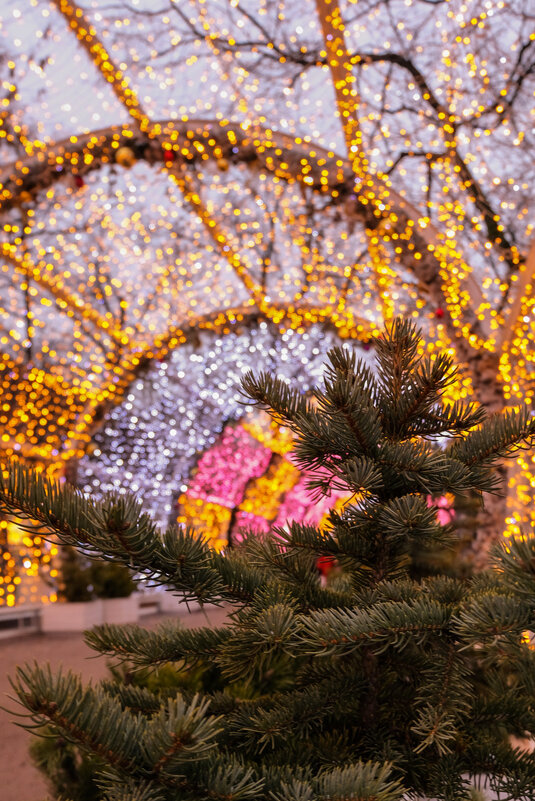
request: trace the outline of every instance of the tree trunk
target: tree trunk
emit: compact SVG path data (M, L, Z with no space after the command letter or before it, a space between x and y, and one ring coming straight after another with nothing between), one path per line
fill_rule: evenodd
M498 467L497 471L501 480L501 487L498 494L485 493L483 499L483 505L478 515L478 521L472 542L467 545L464 555L468 558L476 571L484 569L488 563L488 553L491 546L503 536L505 525L507 498L507 465L504 460ZM477 399L486 409L489 414L497 413L503 409L506 404L501 383L499 379L499 354L482 351L472 351L467 361Z

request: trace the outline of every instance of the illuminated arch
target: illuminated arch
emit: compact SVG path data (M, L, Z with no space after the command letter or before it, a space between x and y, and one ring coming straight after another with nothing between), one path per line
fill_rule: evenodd
M39 301L53 309L62 338L82 341L74 358L94 347L102 354L95 366L72 361L69 374L51 357L36 363L35 354L21 346L21 332L13 327L1 331L2 343L17 344L16 356L5 347L0 365L0 375L6 395L0 420L3 430L0 448L46 462L71 458L82 452L91 430L108 404L119 398L140 364L177 346L203 326L233 325L232 316L254 314L283 325L306 326L311 319L330 319L343 336L358 336L374 329L394 311L390 295L400 269L412 273L431 302L425 309L440 320L440 346L456 347L460 359L468 364L484 402L496 408L512 397L533 399L533 384L529 379L533 331L525 335L533 309L532 291L535 255L524 263L516 249L507 249L498 237L487 245L522 274L498 289L494 305L483 298L466 256L456 242L455 225L445 232L433 230L429 219L397 193L383 174L373 174L360 147L360 100L351 79L355 58L350 59L339 4L317 0L318 19L325 39L326 67L330 72L349 158L261 126L203 119L153 121L130 86L127 67L114 63L112 52L82 9L70 0L55 0L54 4L101 77L117 97L129 121L122 125L73 136L55 145L32 139L21 129L15 137L24 155L0 173L0 207L5 221L20 217L17 231L10 231L2 248L2 267L11 272L23 302L35 290ZM54 253L32 260L24 231L35 202L52 192L58 180L83 182L89 175L115 162L119 149L128 147L135 158L159 168L202 222L211 249L228 264L247 299L231 297L215 311L182 310L152 337L140 336L123 324L120 312L113 314L66 281ZM242 255L199 193L196 174L205 163L227 175L238 168L321 198L348 222L362 229L367 240L371 286L379 308L369 315L344 303L313 303L310 299L266 298L260 281L250 272ZM11 325L14 312L2 297L2 310ZM463 179L466 199L477 189L472 181ZM513 374L519 365L526 380L520 385ZM158 297L158 282L152 290ZM27 328L33 327L28 313Z

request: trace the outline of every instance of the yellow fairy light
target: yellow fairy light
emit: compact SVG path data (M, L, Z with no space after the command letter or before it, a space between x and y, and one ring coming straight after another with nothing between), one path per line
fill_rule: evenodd
M496 48L494 32L501 12L441 9L421 27L419 12L389 20L380 5L352 20L336 0L310 0L302 19L294 18L283 2L273 13L261 3L256 28L238 2L228 9L204 2L180 23L169 14L157 19L132 10L126 18L83 9L69 0L55 0L51 7L25 12L25 30L43 31L42 14L57 41L41 62L26 55L44 45L17 27L0 83L0 143L13 160L0 170L1 268L5 289L0 302L0 445L5 453L28 457L54 469L82 454L107 408L120 400L142 366L210 330L226 334L259 319L301 332L316 321L334 327L340 336L366 340L396 313L425 317L432 348L446 348L469 365L451 398L478 396L490 403L533 403L534 281L526 246L535 233L529 214L532 190L527 174L530 146L526 75L514 90L511 75L523 43L513 37ZM535 465L525 456L510 479L511 525L527 525ZM56 107L48 98L60 74L70 90ZM60 63L63 51L76 65L77 87ZM40 87L39 99L27 95L29 72ZM253 30L266 32L250 50L244 43ZM432 53L434 75L420 53ZM85 110L85 86L94 91ZM408 111L396 106L399 92Z
M126 146L122 146L116 151L115 156L115 161L122 166L127 168L131 167L135 164L136 158L134 152L130 147Z

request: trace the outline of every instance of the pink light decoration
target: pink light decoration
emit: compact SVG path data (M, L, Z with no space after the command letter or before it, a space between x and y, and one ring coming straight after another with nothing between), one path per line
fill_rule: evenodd
M266 471L271 457L271 451L256 440L243 428L243 427L226 426L219 441L200 458L197 471L188 489L188 495L230 508L234 508L242 501L246 485L250 479L259 477Z
M428 507L436 506L437 510L437 519L439 524L445 526L453 522L455 515L455 511L450 500L445 495L434 499L428 495L427 502Z
M270 530L271 526L270 522L261 516L239 510L236 515L235 524L232 533L232 538L233 542L240 542L244 539L240 529L245 528L260 533L266 533Z

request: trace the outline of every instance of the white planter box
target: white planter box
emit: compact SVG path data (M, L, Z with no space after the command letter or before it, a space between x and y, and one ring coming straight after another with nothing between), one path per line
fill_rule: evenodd
M40 629L44 632L81 632L101 623L113 623L117 624L136 623L145 615L158 613L184 616L199 610L199 604L191 601L188 605L177 596L168 591L144 593L137 592L126 598L102 599L81 603L58 602L41 607L40 612Z
M118 624L137 623L139 618L138 599L137 595L132 595L128 597L101 600L103 612L102 617L102 622Z
M81 632L103 622L103 613L102 600L98 599L90 602L59 602L48 604L42 607L40 616L41 630L45 632Z

